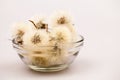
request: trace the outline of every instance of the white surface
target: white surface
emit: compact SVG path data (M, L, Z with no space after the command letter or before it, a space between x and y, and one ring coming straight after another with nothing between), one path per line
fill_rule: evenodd
M120 80L120 29L120 1L118 0L0 0L0 80ZM55 10L60 10L58 9L63 9L71 11L72 16L75 18L75 23L80 34L84 36L85 40L85 42L84 46L81 51L79 56L78 56L74 62L70 67L70 68L61 72L51 73L41 73L32 71L27 68L19 58L17 54L13 49L9 40L7 39L10 39L10 27L9 27L14 21L18 21L25 20L29 19L32 15L42 13L47 13L47 15L51 13Z

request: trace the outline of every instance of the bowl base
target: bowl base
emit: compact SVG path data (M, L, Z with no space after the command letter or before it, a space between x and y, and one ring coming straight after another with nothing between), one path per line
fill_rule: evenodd
M46 72L54 72L63 70L69 67L67 66L69 65L61 65L57 66L45 67L39 67L31 65L29 65L29 68L35 71Z

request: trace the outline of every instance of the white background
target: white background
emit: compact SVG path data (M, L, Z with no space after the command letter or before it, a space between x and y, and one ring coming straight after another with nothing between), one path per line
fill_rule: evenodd
M118 0L0 0L0 80L120 80L120 1ZM44 73L36 72L29 70L26 66L20 59L17 54L14 50L11 45L10 36L10 25L14 22L20 21L23 20L27 20L32 16L35 14L47 13L45 14L50 15L53 11L58 10L62 10L69 10L74 18L75 25L77 26L77 30L79 31L79 34L83 35L85 39L85 43L79 55L74 62L69 68L69 69L59 72L51 73Z

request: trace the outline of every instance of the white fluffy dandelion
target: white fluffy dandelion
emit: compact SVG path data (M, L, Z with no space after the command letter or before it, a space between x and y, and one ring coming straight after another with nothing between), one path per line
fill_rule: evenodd
M28 31L31 29L31 25L30 27L27 22L21 22L14 24L12 27L12 36L13 42L19 45L22 45L23 41L23 35Z
M47 46L49 38L48 33L47 32L42 30L40 31L33 30L31 31L30 31L23 36L23 44L24 48L32 51L36 51L45 50L45 46Z
M65 26L60 26L53 28L52 32L51 33L51 34L53 37L54 39L55 37L56 42L59 43L64 43L62 44L66 43L70 43L72 41L72 37L71 33L67 27Z
M29 30L30 30L30 27L27 22L20 22L13 24L12 29L12 37L14 37L20 34L20 33L24 33Z
M67 27L71 32L75 33L75 28L73 23L72 20L71 16L66 12L62 11L57 11L59 12L56 12L52 15L50 20L49 23L52 27L56 27L60 25L63 25Z
M59 25L66 24L72 24L71 18L68 14L68 13L61 11L57 11L49 18L51 18L50 21L51 26L55 27Z

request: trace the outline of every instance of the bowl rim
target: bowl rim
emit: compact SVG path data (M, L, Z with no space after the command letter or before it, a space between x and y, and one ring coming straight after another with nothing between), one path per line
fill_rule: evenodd
M83 42L84 41L84 37L82 35L78 35L80 38L81 36L81 39L74 42L72 43L76 43Z

